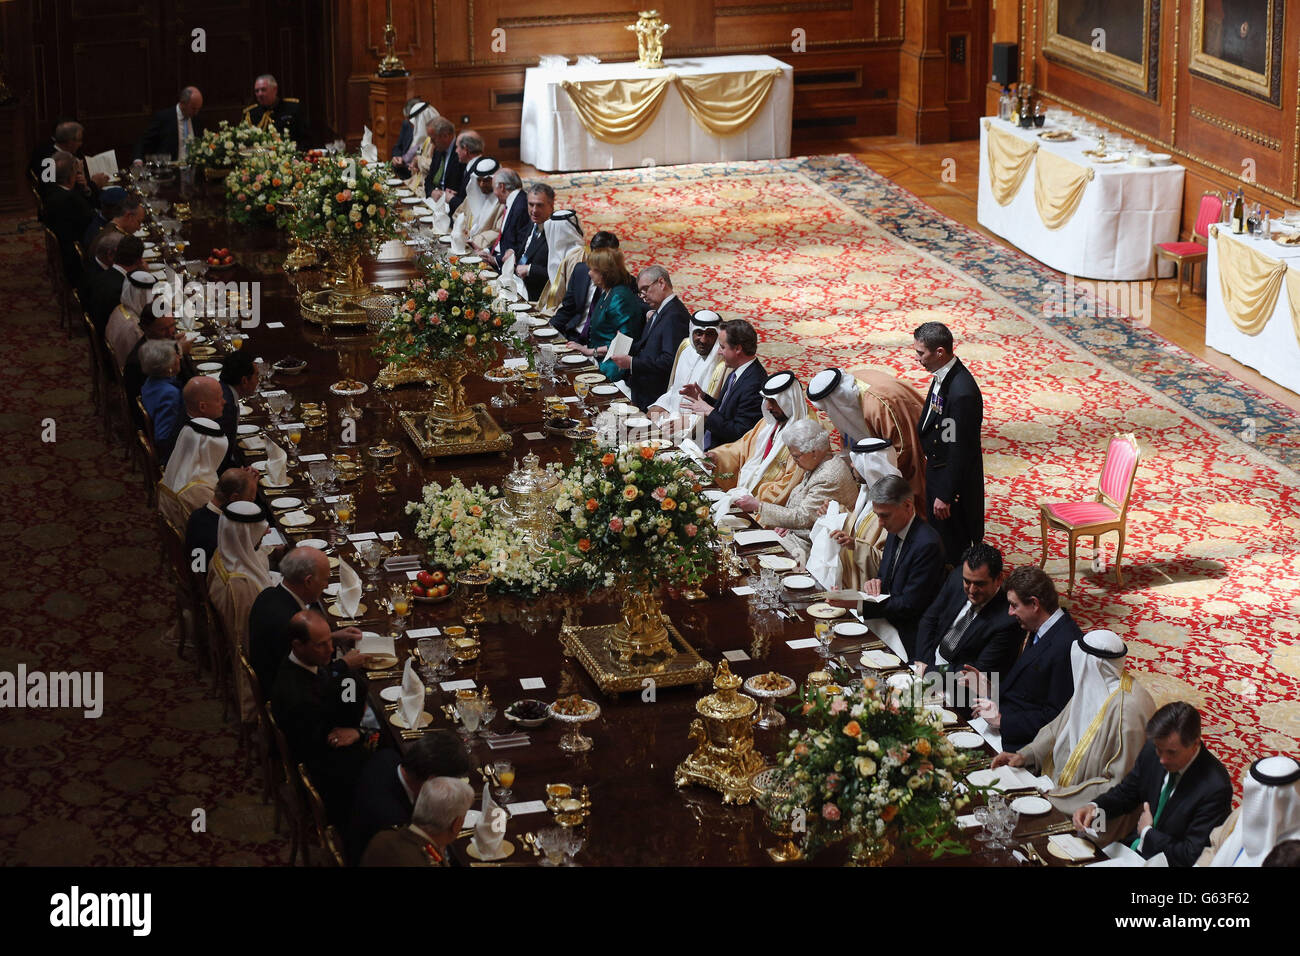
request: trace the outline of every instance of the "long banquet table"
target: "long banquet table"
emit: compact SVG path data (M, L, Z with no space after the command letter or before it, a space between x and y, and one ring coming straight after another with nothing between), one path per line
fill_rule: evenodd
M693 750L687 736L697 698L710 691L693 686L659 689L652 703L635 694L605 699L579 664L565 657L558 642L561 615L549 605L493 597L487 603L480 659L457 668L454 679L470 678L489 689L498 708L524 696L552 699L563 681L602 704L602 716L582 729L595 742L591 752L570 756L557 748L562 729L553 721L531 732L531 746L497 751L475 742L472 756L475 767L502 757L517 765L513 803L544 799L548 782L589 786L592 808L578 862L584 865L772 865L765 848L778 844L756 806L724 806L718 793L692 786L679 791L673 784L674 768ZM271 362L292 354L308 360L304 374L276 376L275 387L286 388L299 400L321 402L331 413L327 427L305 430L299 453L358 452L385 436L403 450L394 495L377 495L372 472L342 490L356 494L356 531L400 531L410 552L415 550L414 517L405 514L406 502L418 499L423 484L459 476L464 483L497 484L528 449L547 462L571 457L569 438L525 439L524 434L542 430L542 396L574 393L569 380L522 399L517 407L491 412L515 440L511 452L423 462L390 416L394 409L423 407L428 398L423 387L368 393L355 401L363 411L354 445L342 444L337 413L341 400L327 391L341 376L339 362L353 363L355 377L373 383L378 367L365 334L323 331L299 318L295 290L315 287L323 277L317 271L288 276L281 269L286 246L273 229L240 228L223 219L219 188L199 185L186 192L194 216L183 230L193 254L228 245L238 262L221 280L262 282L262 318L242 347ZM719 592L711 581L708 600L693 603L670 598L664 606L688 642L714 665L726 651L744 650L752 659L732 663L734 672L744 677L774 669L799 681L824 663L813 649L791 650L785 641L812 636L812 619L788 620L751 609L749 599ZM458 623L463 605L457 600L417 605L408 629ZM518 845L521 834L551 825L550 813L510 818L506 838ZM956 865L1011 864L1011 858L979 852L938 861ZM449 727L441 707L455 697L434 687L426 707L437 727ZM782 745L781 732L757 730L755 747L771 761ZM408 265L369 265L371 282L413 274ZM467 382L470 401L485 401L500 388L481 380ZM614 621L614 606L584 608L584 624ZM1035 830L1064 818L1054 810L1048 815L1024 818L1018 832ZM369 698L376 714L387 715L377 690L397 680L371 682ZM408 747L408 743L387 721L383 746ZM890 863L907 865L931 862L901 848ZM519 845L507 865L539 863ZM545 691L521 691L521 678L543 678ZM321 511L307 536L328 538ZM827 851L817 862L843 862L843 846ZM366 593L364 619L375 619L378 600ZM245 420L260 425L267 421L257 401ZM408 655L415 641L405 637L396 641L399 657ZM310 491L300 475L283 495ZM454 848L459 861L469 862L464 838ZM1045 860L1049 858L1044 837L1034 841ZM836 640L832 652L861 642ZM499 714L493 729L505 731L508 723ZM386 573L383 587L406 576ZM470 781L481 794L483 780L477 774Z

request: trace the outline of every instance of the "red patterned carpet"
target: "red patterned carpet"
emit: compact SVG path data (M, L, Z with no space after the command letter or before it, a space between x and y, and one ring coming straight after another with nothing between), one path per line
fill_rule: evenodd
M1015 565L1038 562L1038 501L1079 496L1096 479L1107 437L1115 429L1136 431L1143 450L1124 561L1125 585L1084 572L1070 609L1084 627L1111 627L1127 640L1141 680L1159 702L1183 698L1204 708L1209 743L1237 778L1259 752L1300 754L1300 478L1283 463L1294 451L1294 423L1244 388L1168 346L1101 322L1052 324L1025 310L1046 273L938 215L850 160L822 159L553 177L563 207L576 208L588 234L598 227L618 231L631 265L666 265L686 305L754 320L766 365L808 375L829 364L883 366L925 388L909 347L914 326L931 317L948 323L985 396L989 535ZM59 331L33 221L0 220L4 427L15 448L0 474L6 501L0 524L0 568L5 580L0 669L102 670L107 704L98 721L67 711L7 711L0 722L0 860L17 864L283 864L288 854L212 698L166 635L174 605L139 478L101 433L90 409L85 342ZM1261 415L1260 441L1247 446L1225 428L1244 412ZM1063 541L1047 568L1064 584ZM206 811L207 833L190 830L195 808ZM39 441L46 418L55 419L56 441Z

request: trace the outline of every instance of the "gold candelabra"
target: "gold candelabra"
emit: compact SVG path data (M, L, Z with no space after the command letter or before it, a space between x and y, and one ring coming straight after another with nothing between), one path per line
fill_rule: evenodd
M386 15L385 36L386 54L380 61L377 74L380 78L396 77L409 75L409 72L395 52L395 32L393 21L392 0L387 0L386 7Z

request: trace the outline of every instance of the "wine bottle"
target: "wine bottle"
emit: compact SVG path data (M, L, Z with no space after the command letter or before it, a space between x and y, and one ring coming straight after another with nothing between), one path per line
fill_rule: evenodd
M1234 235L1243 233L1245 219L1244 212L1244 200L1240 188L1233 202L1231 222L1231 231Z

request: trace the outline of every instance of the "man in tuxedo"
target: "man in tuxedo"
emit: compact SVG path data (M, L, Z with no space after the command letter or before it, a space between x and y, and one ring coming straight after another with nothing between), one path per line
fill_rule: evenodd
M567 340L587 345L587 330L599 299L598 291L591 281L588 266L584 260L575 264L568 281L564 297L559 308L551 319L551 325L562 333ZM610 248L619 249L619 240L614 233L602 230L595 233L590 240L589 249Z
M254 395L258 389L259 375L252 356L246 351L241 349L224 356L219 379L224 401L224 408L218 423L230 442L223 468L244 465L245 457L238 445L239 408L241 399Z
M414 127L411 116L412 109L426 103L424 99L417 97L406 100L402 113L403 119L399 132L399 137L390 150L390 163L392 167L394 176L405 179L411 175L411 171L405 163L405 158L413 145Z
M43 219L58 241L65 275L72 284L79 284L83 275L83 262L75 249L93 216L93 208L78 187L81 181L80 167L73 156L62 154L55 158L55 184L44 193Z
M903 660L914 659L918 626L924 612L935 601L943 582L943 551L938 535L917 513L910 484L899 475L886 475L871 487L872 509L886 534L878 577L865 581L859 590L868 595L888 595L883 601L862 603L867 624Z
M116 206L116 213L99 231L86 249L87 258L97 257L99 244L109 235L115 234L125 237L132 236L141 229L148 210L137 197L127 196Z
M953 352L953 338L950 330L940 322L925 322L914 331L914 347L919 363L933 375L918 431L926 460L925 481L928 517L943 540L947 562L955 565L967 546L984 538L984 484L981 443L983 412L982 394L970 373Z
M55 161L59 155L71 156L76 162L80 172L77 189L94 206L99 206L100 192L107 184L108 176L104 173L89 174L88 166L82 152L84 129L80 123L72 120L60 120L56 126L51 140L37 147L33 152L28 170L38 183L42 196L55 185L56 177Z
M166 154L179 163L187 162L190 143L203 134L203 124L198 115L203 105L203 96L196 86L186 86L180 91L177 104L155 113L142 139L137 143L134 153L134 160L141 161L147 156L158 154Z
M1179 701L1167 704L1156 711L1146 727L1148 740L1131 771L1115 786L1073 813L1074 826L1084 830L1092 826L1099 809L1112 821L1141 808L1136 827L1121 838L1146 860L1163 852L1170 866L1191 867L1209 841L1211 831L1222 823L1230 813L1233 790L1231 778L1221 763L1202 744L1200 715L1192 705Z
M455 155L460 168L457 178L448 180L445 189L448 200L449 213L454 213L466 197L470 184L467 171L474 160L483 155L484 142L481 136L472 130L462 130L455 138Z
M1006 576L1002 554L994 547L985 543L976 543L967 549L957 567L952 570L937 597L924 612L919 623L913 660L919 674L931 669L954 671L970 668L988 673L1002 673L1011 667L1019 651L1022 635L1017 622L1009 613L1008 602L1002 589Z
M668 271L661 266L653 265L642 270L637 278L638 292L649 307L641 333L631 347L630 353L609 359L621 370L629 385L632 403L644 411L665 390L678 348L687 335L692 315L676 295Z
M293 759L303 763L322 796L330 822L340 827L349 818L353 793L367 757L366 734L360 727L365 711L368 687L364 672L353 668L344 660L331 663L335 646L324 616L314 610L303 610L293 615L287 629L290 650L276 674L271 695L272 710L286 738Z
M741 439L763 416L762 388L768 377L757 357L757 334L747 320L735 319L721 323L718 339L719 354L728 371L718 396L709 395L698 384L690 383L683 388L680 407L683 412L701 415L704 432L701 448L705 450Z
M428 133L433 142L433 151L430 155L429 166L424 183L426 196L435 200L445 196L450 202L465 181L465 165L460 161L453 124L444 117L439 116L429 122Z
M493 175L494 193L502 203L501 230L497 240L489 248L486 258L496 267L500 267L507 251L514 250L517 258L520 249L531 233L531 222L528 214L527 199L523 191L521 179L516 171L503 167Z
M542 225L550 218L554 211L555 194L553 188L543 183L534 183L527 190L527 210L531 224L531 230L517 254L514 267L517 275L523 278L530 301L535 301L549 279L548 264L549 249Z
M384 829L408 824L420 789L426 780L438 777L465 778L471 772L469 754L457 734L450 730L436 730L424 734L403 754L394 748L379 749L367 761L357 785L346 839L348 860L357 862L374 835Z
M297 98L280 98L278 90L278 83L275 77L264 73L256 78L254 86L255 103L244 108L243 119L245 123L264 129L274 125L282 135L291 140L301 149L308 149L310 133L302 107Z
M224 507L232 501L255 501L257 494L257 472L253 468L229 468L221 472L211 500L191 513L185 529L185 549L191 561L201 552L204 556L202 576L206 583L206 570L218 545L218 524Z
M984 719L992 730L1000 732L1004 751L1018 751L1031 742L1041 728L1055 718L1067 704L1074 690L1070 651L1073 642L1082 637L1082 631L1065 610L1061 609L1054 583L1040 568L1028 567L1012 571L1006 582L1008 609L1025 633L1022 649L1010 671L1002 675L996 685L991 682L989 673L966 669L968 687L973 684L977 695L974 705L975 716Z
M114 308L121 303L121 293L130 273L145 269L143 257L144 248L143 241L139 237L111 234L105 236L96 247L95 257L107 267L103 271L93 275L90 280L89 297L86 301L87 309L101 335Z
M110 295L116 296L102 311L103 322L96 327L102 330L115 303L120 302L121 284L124 280L124 273L114 270L114 263L122 236L110 235L99 245L96 255L90 258L89 264L82 274L82 281L78 289L84 311L94 319L97 294L102 300Z
M328 557L321 551L312 547L297 546L291 549L280 561L279 570L282 576L281 584L264 589L253 602L249 615L249 648L250 662L265 693L269 693L290 650L289 622L294 616L305 609L324 613L319 600L329 582L330 568ZM331 637L338 643L349 643L360 639L361 633L357 627L347 627L332 632Z
M91 269L95 269L95 260L90 250L94 241L109 222L120 215L124 204L129 197L125 189L115 186L110 186L100 191L100 207L93 210L92 219L81 236L81 244L87 258L87 264Z

